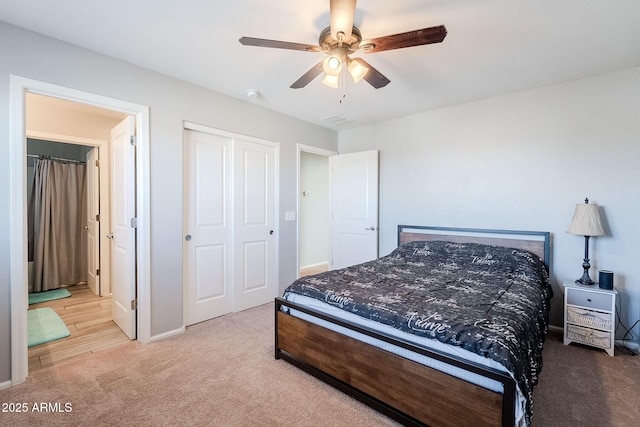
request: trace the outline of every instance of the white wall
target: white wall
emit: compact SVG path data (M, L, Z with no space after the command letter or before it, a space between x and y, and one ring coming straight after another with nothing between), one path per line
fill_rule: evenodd
M343 153L374 149L380 150L380 254L386 254L396 246L396 226L402 224L551 231L552 235L552 276L555 294L552 304L551 324L562 326L562 280L580 278L585 238L565 233L577 203L582 203L585 197L600 205L607 225L607 236L591 238L591 277L596 279L599 268L615 272L615 284L621 295L620 310L623 322L628 326L640 318L640 272L637 267L640 242L639 220L640 204L640 68L628 70L507 95L350 130L339 132L339 152ZM635 327L634 332L637 340L640 327Z
M330 234L329 209L329 157L307 152L300 152L300 210L299 214L300 226L300 247L299 262L301 268L329 262L329 238Z
M32 132L61 135L104 141L109 141L111 137L111 130L128 115L107 110L94 108L89 109L80 107L75 103L45 96L28 93L26 97L26 109L25 126L28 132Z
M296 248L296 222L284 222L284 210L296 210L297 143L333 150L337 150L337 134L332 131L229 97L83 49L0 22L0 384L10 378L9 193L9 125L10 121L9 84L11 74L150 107L151 239L151 335L157 335L180 328L182 324L182 137L183 120L280 143L280 213L279 230L280 252L279 279L283 286L297 278L295 254Z

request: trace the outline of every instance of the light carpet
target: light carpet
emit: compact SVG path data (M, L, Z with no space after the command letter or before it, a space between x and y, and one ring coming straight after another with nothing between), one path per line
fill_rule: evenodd
M0 391L0 402L24 402L29 410L25 413L1 413L0 420L3 425L20 426L292 426L368 426L399 426L395 422L283 361L274 359L273 303L256 308L224 316L189 327L183 334L145 345L132 342L35 371L22 384ZM600 350L574 345L564 346L559 335L553 334L546 340L544 354L544 367L534 394L534 413L532 427L583 426L634 426L640 418L638 387L640 383L640 359L617 349L615 359ZM49 404L50 412L33 410L33 405Z

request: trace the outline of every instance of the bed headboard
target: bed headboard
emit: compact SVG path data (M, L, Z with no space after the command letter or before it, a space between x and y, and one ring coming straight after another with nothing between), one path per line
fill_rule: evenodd
M406 225L398 225L398 245L410 241L428 241L441 240L459 243L476 243L515 248L529 251L539 256L544 262L548 271L550 264L550 232L482 229L458 228Z

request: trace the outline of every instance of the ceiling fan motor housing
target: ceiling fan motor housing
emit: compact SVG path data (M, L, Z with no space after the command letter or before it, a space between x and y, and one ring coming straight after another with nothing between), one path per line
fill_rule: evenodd
M319 44L323 50L328 53L332 53L339 48L343 48L349 51L347 54L355 51L359 49L362 38L360 30L355 25L352 29L352 33L349 39L340 41L335 39L331 34L331 27L324 28L319 37Z

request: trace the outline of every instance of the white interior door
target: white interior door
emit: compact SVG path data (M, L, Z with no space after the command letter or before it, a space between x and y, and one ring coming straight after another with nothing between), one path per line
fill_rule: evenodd
M275 184L276 171L275 156L275 146L236 139L234 143L234 231L235 277L234 310L238 311L266 303L272 300L276 293L275 272L276 253L275 218L276 213Z
M185 180L184 185L185 205L184 276L184 324L189 325L210 319L232 311L232 253L230 217L231 202L230 155L231 138L190 130L185 130Z
M136 271L135 267L136 253L136 235L133 221L136 215L135 198L135 145L130 143L135 132L135 122L133 117L128 117L111 130L111 171L110 175L111 213L111 248L112 314L114 322L133 340L136 336L136 313L132 302L136 297Z
M100 230L98 218L100 205L99 200L100 194L99 185L98 152L98 148L93 148L86 154L87 205L87 218L85 228L87 232L88 269L87 278L87 285L96 295L100 295L100 276L97 274L100 267L100 256L99 243Z
M378 255L378 150L368 151L334 156L330 157L331 197L331 207L332 215L331 220L332 236L330 269L337 269L376 259Z

